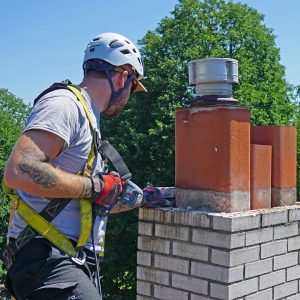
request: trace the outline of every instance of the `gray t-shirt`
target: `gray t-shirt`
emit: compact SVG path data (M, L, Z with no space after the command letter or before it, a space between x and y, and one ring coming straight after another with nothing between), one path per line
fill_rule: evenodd
M43 96L36 104L33 108L25 126L24 132L33 129L41 129L55 134L61 137L65 142L62 152L50 163L64 170L75 174L83 170L89 154L92 144L92 136L89 123L82 105L71 91L67 90L55 90ZM80 201L76 199L70 201L68 205L55 218L51 223L55 226L70 239L77 241L80 233ZM106 218L97 216L93 227L93 231L97 252L103 251L104 238L106 227ZM46 198L33 196L22 191L18 190L17 192L22 199L36 211L39 212L52 200ZM100 114L92 101L86 91L82 89L81 91L85 99L95 127L100 139L99 122ZM27 225L27 224L19 215L16 210L13 218L11 227L7 236L16 238ZM95 159L93 169L90 175L103 171L104 165L101 155L97 153ZM92 248L91 237L86 246L90 251Z

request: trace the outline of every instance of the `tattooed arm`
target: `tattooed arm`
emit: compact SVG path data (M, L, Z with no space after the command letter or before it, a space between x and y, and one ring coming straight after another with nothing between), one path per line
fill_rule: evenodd
M91 192L91 180L82 176L72 174L55 167L49 162L59 154L64 144L64 140L58 136L49 132L41 130L29 130L21 135L14 148L9 158L4 174L4 178L6 185L12 188L21 190L30 194L37 196L41 196L53 198L72 198L89 197Z

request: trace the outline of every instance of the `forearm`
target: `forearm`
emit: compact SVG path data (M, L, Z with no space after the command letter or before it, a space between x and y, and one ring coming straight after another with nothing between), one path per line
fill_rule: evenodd
M89 178L66 172L53 166L45 154L31 147L23 149L20 153L15 153L13 152L5 170L4 176L6 184L14 189L18 189L33 195L54 198L73 198L88 197L91 192L91 182Z

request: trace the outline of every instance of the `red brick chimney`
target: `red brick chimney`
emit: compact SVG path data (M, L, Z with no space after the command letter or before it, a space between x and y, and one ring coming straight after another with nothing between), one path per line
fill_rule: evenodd
M220 212L232 212L295 204L296 198L296 128L289 126L251 126L251 148L250 144L250 109L239 106L238 101L232 97L232 83L238 83L238 62L232 59L222 58L197 59L189 63L189 78L190 84L195 86L196 97L188 108L181 108L176 111L176 157L175 161L176 169L176 203L177 207L183 207Z

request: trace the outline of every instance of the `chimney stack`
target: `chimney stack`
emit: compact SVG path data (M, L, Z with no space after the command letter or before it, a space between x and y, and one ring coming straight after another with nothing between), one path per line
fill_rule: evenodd
M176 203L178 207L189 207L221 212L229 212L249 210L250 206L250 110L239 106L238 101L232 97L232 83L238 83L238 61L228 58L209 58L190 61L188 65L189 69L189 83L195 87L196 97L189 108L180 108L176 112Z

